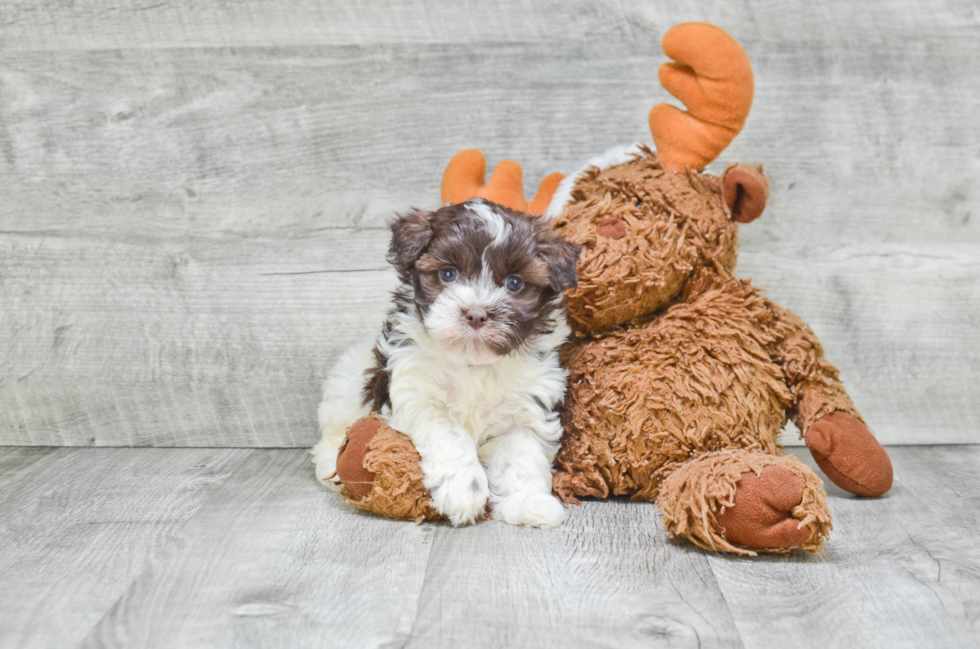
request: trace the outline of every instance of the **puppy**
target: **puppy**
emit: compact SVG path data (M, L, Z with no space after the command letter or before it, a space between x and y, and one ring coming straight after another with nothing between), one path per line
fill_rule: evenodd
M480 199L474 199L429 213L415 211L394 221L388 260L397 269L401 284L394 293L394 304L376 341L345 353L327 380L318 414L323 439L312 451L318 480L334 488L337 452L351 423L373 411L381 413L392 427L409 436L420 454L425 486L430 490L433 506L455 525L472 523L491 502L494 518L512 524L554 528L565 519L565 508L552 494L552 464L563 432L555 409L565 396L567 373L559 364L557 349L569 336L563 303L563 291L576 286L578 246L562 241L546 221Z

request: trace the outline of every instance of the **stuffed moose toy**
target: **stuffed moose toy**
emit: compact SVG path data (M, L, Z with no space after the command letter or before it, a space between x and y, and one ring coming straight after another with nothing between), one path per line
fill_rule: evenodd
M502 161L484 186L485 158L475 149L458 153L444 172L442 202L453 204L478 196L510 208L552 219L558 234L581 247L577 287L565 293L573 335L561 357L570 377L561 416L565 434L554 465L553 492L564 502L623 495L656 503L668 531L706 549L738 553L819 551L832 526L821 479L794 457L783 455L777 439L788 418L796 423L819 468L838 486L860 496L879 496L891 488L892 469L889 457L862 420L812 330L795 315L765 298L749 281L735 277L738 228L763 214L770 188L761 165L731 164L717 177L703 171L741 130L753 100L753 74L747 54L725 31L710 25L690 22L670 29L662 39L663 50L673 61L659 68L660 84L688 108L686 112L665 104L655 106L648 117L656 150L641 145L609 151L572 176L546 176L534 201L524 199L520 166L511 161ZM419 455L410 441L376 413L351 425L336 464L344 499L353 506L393 518L421 521L439 518L423 484Z

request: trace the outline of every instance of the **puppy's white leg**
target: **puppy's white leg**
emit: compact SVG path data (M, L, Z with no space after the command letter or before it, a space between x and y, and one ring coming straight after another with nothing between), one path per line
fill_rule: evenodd
M558 439L560 435L560 428L556 431L551 429L557 427L557 422L549 422L542 434L528 426L514 425L487 441L480 449L480 455L486 468L491 487L490 499L494 518L513 525L525 525L537 527L557 527L565 520L566 512L564 505L552 494L552 466L558 443L546 441L543 437Z
M344 440L347 429L360 418L370 414L370 405L363 405L363 389L367 378L365 373L372 367L375 361L373 353L374 341L369 341L347 350L331 370L324 385L323 398L318 408L318 419L322 438L311 450L316 468L316 479L326 487L333 490L339 490L341 485L336 478L329 478L335 474L338 451Z
M432 503L436 510L449 518L453 525L457 526L474 522L477 517L484 513L489 494L489 488L487 476L478 456L476 444L468 432L437 416L416 416L411 427L406 427L410 437L420 454L424 485L430 490Z

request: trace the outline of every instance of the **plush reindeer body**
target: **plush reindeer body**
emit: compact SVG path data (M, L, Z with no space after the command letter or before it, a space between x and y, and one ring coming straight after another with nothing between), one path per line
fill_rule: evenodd
M563 358L570 375L563 419L565 435L556 463L554 490L565 501L622 494L657 502L669 530L705 547L739 552L758 550L818 549L829 530L829 516L819 478L793 457L783 457L777 439L789 416L804 432L826 415L864 427L813 332L797 317L768 300L747 281L735 277L738 220L749 221L747 205L725 203L725 187L737 182L748 187L728 194L765 196L767 185L759 167L731 166L720 178L688 171L677 173L663 169L656 154L643 148L625 162L581 174L554 226L561 235L582 245L579 288L568 295L570 318L578 334ZM757 472L766 479L766 487L753 501L735 504L742 475ZM870 490L881 489L890 472L872 476Z

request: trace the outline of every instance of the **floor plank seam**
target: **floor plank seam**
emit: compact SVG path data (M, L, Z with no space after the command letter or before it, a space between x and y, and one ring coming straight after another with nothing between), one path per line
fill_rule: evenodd
M428 541L428 551L425 557L425 565L415 604L415 609L408 632L405 638L405 642L400 645L399 649L403 649L411 642L414 635L416 624L419 617L423 601L423 594L429 578L429 569L431 562L432 550L435 544L437 535L442 531L437 526L430 523L422 524L433 530Z
M711 555L705 550L698 548L699 553L704 557L710 571L716 587L724 603L726 612L727 612L735 628L739 645L744 649L746 645L745 637L738 618L732 610L728 597L715 570L712 559L713 555ZM732 557L724 556L723 559L732 560Z
M139 572L135 574L120 594L102 613L89 629L77 647L89 646L89 639L93 634L103 623L106 618L126 596L151 566L152 562L160 556L165 556L174 538L178 537L181 533L220 492L225 483L232 478L236 471L257 451L262 449L214 449L218 450L247 450L251 452L243 454L242 458L227 474L220 482L215 484L210 495L201 501L192 514L162 543L156 553L151 553L146 556Z

